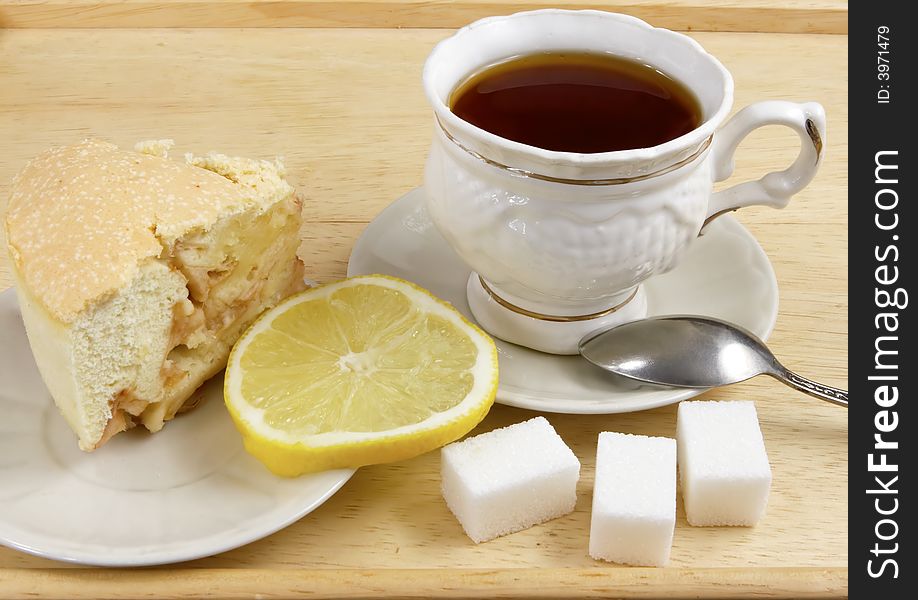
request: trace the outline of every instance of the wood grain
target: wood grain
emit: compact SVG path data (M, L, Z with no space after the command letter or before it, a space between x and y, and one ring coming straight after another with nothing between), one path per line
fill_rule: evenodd
M798 599L840 597L847 594L847 576L843 569L804 569L766 568L752 572L738 569L677 569L661 570L636 568L605 570L560 569L454 570L418 569L414 570L392 569L381 570L331 569L316 571L286 570L280 579L273 572L235 569L179 569L164 573L160 571L95 571L90 574L64 570L48 570L37 573L0 569L0 588L10 600L35 598L36 586L48 597L100 600L121 600L130 589L130 597L139 599L196 597L244 600L269 597L274 600L302 598L430 598L430 590L438 590L438 597L491 599L520 597L521 584L532 590L529 598L671 598L675 600L700 598L734 598L738 595ZM221 581L220 587L213 587L213 581Z
M482 17L531 9L556 7L587 8L624 12L652 22L657 26L683 30L815 33L847 33L847 3L843 0L610 0L461 0L457 2L445 0L119 0L0 0L0 27L16 28L127 27L371 27L392 28L415 27L459 27Z
M594 416L548 415L583 464L577 507L570 516L478 546L468 540L440 498L437 452L400 463L364 468L324 506L291 527L243 548L181 566L119 572L62 568L61 564L0 547L0 596L50 595L180 597L198 593L229 597L276 596L451 596L492 597L530 594L541 597L742 595L781 596L841 596L847 592L847 412L793 392L766 378L708 393L708 399L755 399L775 476L767 516L756 528L696 528L687 526L680 503L670 569L627 569L590 560L587 549L596 434L604 430L674 436L675 407L624 415ZM150 30L17 30L0 32L0 109L0 212L7 201L9 180L29 157L49 146L96 134L127 146L139 139L176 137L179 152L216 150L263 157L286 155L290 178L308 196L304 250L314 278L325 281L343 276L352 241L382 208L420 182L432 124L420 86L420 67L428 51L449 31L413 29ZM790 367L832 385L847 387L847 39L843 36L713 33L693 35L731 69L737 82L737 108L764 97L823 101L829 117L826 163L812 184L784 210L750 209L737 213L772 259L779 283L781 307L771 346ZM740 148L735 182L787 164L795 153L796 136L785 130L766 127ZM499 405L478 428L478 432L531 418L532 413ZM0 290L11 283L7 257L0 251Z

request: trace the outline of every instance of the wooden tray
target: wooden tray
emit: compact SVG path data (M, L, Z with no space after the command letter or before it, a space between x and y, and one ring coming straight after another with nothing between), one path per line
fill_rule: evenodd
M0 211L6 204L9 180L30 156L51 145L95 134L126 145L140 139L176 137L178 150L219 151L269 157L284 154L293 182L309 197L303 246L314 278L325 281L343 276L351 244L369 220L391 201L420 183L432 121L420 87L420 65L434 44L468 19L546 4L474 0L446 3L410 0L327 2L18 1L0 0L0 22L23 29L0 30L0 151ZM634 569L592 561L587 553L595 439L602 430L674 436L674 406L625 416L548 416L584 464L576 512L567 517L478 546L469 541L440 498L437 453L401 463L361 469L334 498L300 522L264 540L215 557L163 568L121 571L75 568L0 547L0 597L256 597L528 597L745 596L796 597L843 596L847 593L847 412L795 393L770 380L760 379L708 394L707 399L756 399L775 475L767 517L756 529L687 527L680 505L671 563L666 569ZM800 3L732 0L633 1L620 9L660 24L695 30L750 30L692 34L734 72L737 107L765 98L820 100L828 110L828 157L817 179L783 211L752 208L738 213L772 259L780 286L781 309L770 345L791 366L835 386L847 386L847 36L845 3L823 0ZM797 138L786 129L760 130L740 149L736 178L750 178L791 161ZM480 431L524 420L533 413L499 406L487 417ZM12 284L7 257L0 251L0 290ZM577 6L617 7L617 3L579 2Z

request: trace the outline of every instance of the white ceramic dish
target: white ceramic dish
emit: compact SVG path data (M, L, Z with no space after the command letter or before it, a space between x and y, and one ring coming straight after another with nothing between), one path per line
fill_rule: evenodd
M196 393L202 395L198 407L174 420L155 436L136 429L119 435L97 451L87 454L78 450L76 438L57 411L33 361L13 290L0 293L0 524L0 543L32 554L61 561L104 566L139 566L178 562L216 554L258 540L302 518L334 494L353 475L353 470L336 470L291 480L275 477L246 452L222 401L222 376L217 376Z
M545 352L577 356L579 341L590 332L644 317L648 308L639 285L678 266L708 222L727 211L758 204L782 208L812 180L822 161L826 136L823 106L773 100L751 104L725 122L733 103L733 78L723 65L692 39L626 15L600 11L547 9L486 18L466 26L438 44L427 59L423 73L424 90L435 116L433 138L425 169L424 184L429 215L446 241L475 273L467 286L471 312L486 331L501 339ZM449 107L451 93L474 73L508 58L554 52L581 52L621 56L654 66L687 86L699 102L701 123L694 130L656 146L608 152L582 153L547 150L503 138L461 119ZM732 176L737 147L752 131L767 125L782 125L796 132L801 141L799 155L789 168L715 192L713 184ZM531 318L531 312L549 318Z
M703 236L692 245L679 265L668 273L651 278L645 283L649 316L668 314L701 314L720 318L739 324L766 340L773 328L778 310L778 287L770 262L752 235L729 214L711 223ZM643 385L607 374L579 357L550 355L498 340L500 361L500 381L497 401L504 404L545 412L596 414L628 412L658 407L698 395L701 391ZM471 319L465 287L471 271L449 246L431 222L426 210L422 188L417 188L393 203L369 224L355 245L348 264L348 275L383 273L413 281L450 302Z

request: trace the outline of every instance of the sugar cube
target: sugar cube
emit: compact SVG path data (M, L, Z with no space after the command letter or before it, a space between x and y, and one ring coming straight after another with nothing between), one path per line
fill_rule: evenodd
M598 439L589 546L589 553L593 558L634 565L651 566L663 566L668 562L674 534L676 506L676 440L669 438L602 432Z
M576 501L576 486L579 478L580 462L544 417L537 418L482 434L442 448L441 455L442 494L449 508L457 518L468 536L477 544L572 512Z
M677 424L678 462L687 519L691 525L700 526L723 525L755 525L765 512L772 475L754 404L750 401L700 401L681 403L678 409Z

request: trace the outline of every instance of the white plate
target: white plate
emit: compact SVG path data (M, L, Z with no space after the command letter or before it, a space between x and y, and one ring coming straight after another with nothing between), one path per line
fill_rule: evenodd
M30 351L13 289L0 293L0 514L0 543L39 556L63 561L104 566L137 566L178 562L216 554L258 540L300 519L326 501L354 474L352 470L335 470L294 479L277 478L246 452L222 401L222 375L214 378L196 393L204 395L198 407L168 423L162 431L152 436L139 428L120 434L94 453L83 453L44 386Z
M777 282L769 260L752 235L729 214L713 222L704 236L694 242L681 264L671 272L648 280L645 284L650 316L668 314L696 314L716 317L736 323L767 339L775 323L778 306ZM500 379L497 401L504 404L545 412L596 414L628 412L658 407L698 395L704 391L668 388L641 384L611 375L577 357L562 357L539 352L498 340ZM393 203L369 224L355 245L348 263L348 276L375 273L389 274L412 281L450 302L467 317L472 318L466 299L466 284L470 271L451 249L430 221L424 206L422 188L417 188Z

